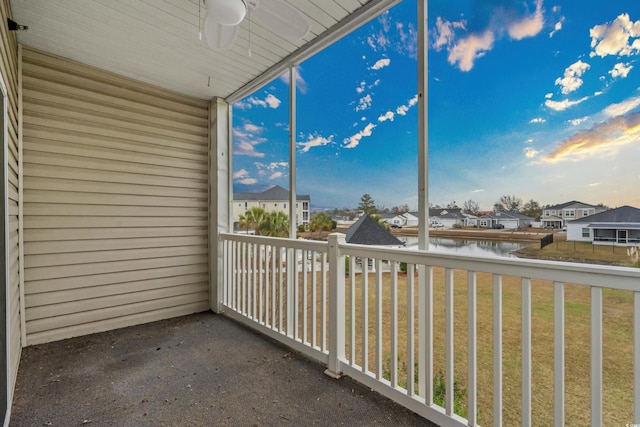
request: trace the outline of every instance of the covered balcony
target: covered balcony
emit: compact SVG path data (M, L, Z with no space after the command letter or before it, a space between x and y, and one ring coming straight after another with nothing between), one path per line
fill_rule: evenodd
M46 408L65 405L95 385L129 400L83 399L90 411L73 410L73 423L189 424L189 405L201 404L195 424L217 419L220 424L292 422L333 422L420 423L424 420L440 425L562 425L569 422L640 423L640 274L637 269L537 261L434 254L424 250L386 249L347 244L339 233L322 242L232 234L232 104L285 73L290 73L290 218L295 217L296 65L395 5L399 0L290 1L308 20L311 30L299 40L278 35L259 23L242 20L235 43L228 49L207 48L203 3L196 1L53 1L1 0L0 86L2 98L3 185L3 290L0 307L6 321L1 337L0 413L8 426L14 405L17 423L54 423L28 406L36 401ZM418 144L420 248L428 237L427 162L426 1L418 0ZM98 418L100 407L126 408L121 418ZM295 359L294 372L279 367L281 358ZM255 401L254 419L227 408L249 409ZM38 376L41 364L54 362L49 375ZM323 404L305 401L310 388ZM201 397L189 400L178 395L198 392ZM77 384L61 376L84 376ZM261 391L250 383L259 374ZM359 258L363 270L348 267ZM338 398L350 392L364 399ZM33 390L39 380L46 390Z

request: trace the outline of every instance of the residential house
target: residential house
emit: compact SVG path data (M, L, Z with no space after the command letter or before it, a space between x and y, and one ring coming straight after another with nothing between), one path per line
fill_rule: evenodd
M404 246L404 244L380 224L368 215L364 214L345 232L345 239L347 243L375 246L384 246L399 247Z
M566 227L569 222L578 219L590 216L606 210L604 206L592 205L578 201L570 201L565 203L544 207L541 220L543 228L553 228L558 229Z
M280 186L276 185L262 192L252 193L234 193L232 205L234 229L237 229L237 225L241 216L254 207L258 207L263 209L267 212L282 211L288 215L289 211L288 207L290 195L288 190ZM296 204L295 208L296 214L296 227L301 224L308 224L310 219L310 195L296 195Z
M567 222L567 240L591 242L596 245L640 246L640 209L629 206L623 206L615 209L608 210L592 215L577 219Z
M460 208L429 208L429 222L431 227L438 228L452 228L456 226L464 227L466 217Z
M501 226L510 229L519 229L529 227L535 219L517 212L503 211L495 212L479 217L476 221L478 227L483 228L495 228Z

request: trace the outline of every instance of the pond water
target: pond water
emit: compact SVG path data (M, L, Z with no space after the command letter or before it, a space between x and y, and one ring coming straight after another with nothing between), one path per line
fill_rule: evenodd
M454 253L460 255L493 256L491 257L516 257L511 253L517 250L531 245L533 243L519 242L495 241L477 240L457 239L449 238L431 237L429 240L429 251L445 253ZM418 237L410 236L397 236L400 240L404 242L407 249L417 249L418 245Z

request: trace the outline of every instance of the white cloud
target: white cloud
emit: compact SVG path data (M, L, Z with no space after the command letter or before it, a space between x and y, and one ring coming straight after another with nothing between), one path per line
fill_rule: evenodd
M365 81L362 81L356 89L356 92L360 94L360 93L364 92L366 83Z
M599 96L603 94L603 91L596 91L595 93L594 91L594 96Z
M486 31L480 35L472 34L467 37L462 39L449 50L448 62L452 65L457 65L461 71L469 71L473 68L475 60L485 55L487 51L493 49L494 35L492 31Z
M372 98L370 94L368 94L358 100L358 105L356 106L355 111L363 111L371 107L372 102Z
M279 99L272 94L267 94L265 98L261 99L253 96L251 96L245 100L234 103L233 106L234 107L242 110L249 109L255 106L264 108L269 107L274 109L279 107L281 103Z
M242 125L233 128L233 146L234 144L233 154L264 158L264 153L256 151L256 146L267 141L261 134L265 131L265 127L261 127L249 122L247 122Z
M565 69L564 76L556 79L555 84L561 86L563 94L567 94L576 90L583 84L583 80L580 78L590 67L590 65L580 60L579 60Z
M534 140L530 138L526 140L525 143L530 144L534 142Z
M600 182L592 182L594 183L590 183L586 186L589 187L596 187L600 185L602 183Z
M472 190L472 193L480 193L486 191L483 189L476 189Z
M640 21L632 22L628 14L624 13L616 18L612 23L597 25L590 29L591 43L593 50L589 55L604 57L608 55L623 56L629 56L635 54L640 53Z
M554 26L554 28L549 34L550 39L552 37L563 28L563 24L565 20L565 19L563 16Z
M307 83L304 79L302 75L302 66L296 66L296 87L301 93L306 94L308 88ZM284 83L288 85L290 80L290 75L288 71L279 76Z
M633 67L633 65L621 63L616 63L613 69L608 72L613 78L621 77L622 78L626 78Z
M316 134L311 134L307 136L306 141L301 142L297 142L297 146L299 147L299 152L304 153L308 152L311 148L316 147L325 146L333 142L334 134L328 137L324 137L320 135Z
M271 180L279 178L283 176L283 173L279 171L275 172L268 178Z
M546 121L546 119L539 117L537 117L530 120L529 123L545 123Z
M553 97L553 93L547 93L545 96L546 99L549 99Z
M555 101L548 99L545 103L546 106L556 111L563 111L573 106L581 103L588 99L588 97L584 97L580 99L573 101L567 100L559 101Z
M510 37L515 40L519 40L530 37L536 36L542 29L544 25L544 20L542 6L542 0L537 0L536 5L536 9L534 13L510 24L507 29Z
M233 179L236 179L245 178L249 176L249 172L245 169L241 169L233 174Z
M573 119L566 122L570 123L573 126L577 126L586 121L590 117L586 116L585 117Z
M525 156L526 158L530 159L536 157L541 152L530 147L526 147L524 150Z
M395 116L394 112L390 111L387 111L385 114L378 117L378 121L381 122L388 121L386 120L394 121L394 116Z
M390 59L388 58L383 58L376 61L376 63L369 69L378 70L385 67L390 65Z
M344 148L354 148L358 146L360 142L363 137L368 137L372 135L372 132L376 125L370 122L365 128L350 137L345 139L344 142L345 143Z
M432 43L432 47L438 51L445 47L449 46L453 41L455 37L454 29L466 29L466 21L451 22L444 20L440 17L436 17L436 26L432 33L434 40Z
M623 115L637 108L640 104L640 96L629 98L622 102L617 104L613 104L605 108L603 112L610 117L615 117Z
M257 183L257 179L253 178L246 178L238 181L241 184L250 185L255 184Z

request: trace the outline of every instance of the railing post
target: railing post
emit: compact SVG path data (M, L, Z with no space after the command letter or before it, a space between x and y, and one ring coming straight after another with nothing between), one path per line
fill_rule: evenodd
M332 233L328 235L329 281L329 367L324 373L334 378L340 378L341 374L341 361L345 356L345 256L340 253L340 245L345 244L345 235L341 233Z

